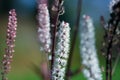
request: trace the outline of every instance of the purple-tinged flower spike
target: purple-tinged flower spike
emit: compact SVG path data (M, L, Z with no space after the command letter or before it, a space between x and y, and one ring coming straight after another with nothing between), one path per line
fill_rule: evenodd
M15 9L13 9L9 11L9 20L7 30L7 41L6 39L7 48L5 49L5 53L3 57L2 64L3 64L2 69L3 69L2 74L2 80L8 80L6 76L11 69L11 64L13 56L15 44L14 45L16 36L17 25L17 21Z
M38 7L38 14L37 18L38 22L38 35L41 46L40 49L42 52L49 53L51 52L51 41L50 28L50 20L48 8L47 3L43 3L43 4L39 2Z
M102 80L102 76L101 71L99 65L99 63L97 57L95 45L95 39L94 28L92 20L89 16L84 15L83 17L84 19L82 24L80 36L81 40L80 42L81 46L80 45L81 49L81 53L82 61L83 67L84 65L83 72L84 74L87 79L88 80Z
M120 2L120 0L111 0L109 6L110 12L113 12L113 6L119 2Z
M57 48L54 58L55 61L54 62L52 73L52 80L64 80L66 68L68 58L69 54L69 50L70 40L70 29L69 24L63 21L60 26L60 28L58 32L58 39Z

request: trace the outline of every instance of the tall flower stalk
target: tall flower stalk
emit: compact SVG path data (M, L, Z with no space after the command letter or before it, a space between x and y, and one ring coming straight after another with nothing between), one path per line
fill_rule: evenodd
M50 53L51 51L51 41L50 26L50 18L48 9L47 2L44 2L47 0L43 1L45 0L39 0L38 5L38 14L37 18L38 22L38 34L40 45L41 43L40 50L45 53Z
M58 33L58 38L57 49L54 57L54 61L55 59L52 73L52 80L64 80L65 74L65 70L66 68L69 55L69 51L70 37L70 29L69 24L63 21L60 26L60 29Z
M81 32L80 36L81 40L80 42L81 46L81 53L82 61L83 67L84 65L83 72L84 74L87 79L88 80L102 80L102 76L101 71L99 65L99 63L97 57L95 45L95 39L94 28L92 20L89 16L85 15L83 16L84 20L81 27Z
M110 12L110 18L107 24L107 28L105 36L105 40L104 47L107 47L105 48L106 50L106 80L112 80L112 54L113 50L112 52L113 43L115 39L116 38L118 39L116 40L120 40L117 38L119 37L115 37L118 33L117 32L118 26L120 22L120 0L112 0L110 3L110 10L111 14ZM117 45L119 45L118 43Z
M7 30L7 37L5 38L7 38L6 42L7 48L6 46L4 57L3 55L2 65L3 63L2 68L2 74L1 72L2 76L2 80L8 80L7 77L8 72L11 70L11 64L13 56L15 44L14 42L15 42L16 35L17 25L17 21L15 9L13 9L9 11L9 20Z
M49 58L48 55L51 56L49 53L51 52L51 41L50 26L50 17L48 7L48 3L47 5L48 1L46 0L38 0L38 13L37 17L38 23L38 36L39 40L41 47L40 45L40 49L43 53L47 53L44 55L46 55L45 60L47 56L48 59ZM49 63L47 58L47 61L44 62L43 60L43 63L40 68L41 69L41 73L44 80L50 80L50 74L48 66L49 66L48 63Z

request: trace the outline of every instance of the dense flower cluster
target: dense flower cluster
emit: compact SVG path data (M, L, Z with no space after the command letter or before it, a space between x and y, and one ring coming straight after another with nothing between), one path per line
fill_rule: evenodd
M17 21L15 9L11 9L13 10L10 10L9 15L9 20L7 30L7 41L6 39L7 49L6 47L5 52L2 63L3 65L3 71L2 73L3 77L2 75L3 78L1 79L6 80L7 80L5 76L5 74L6 74L10 71L11 67L11 63L12 61L13 55L15 44L14 45L16 35L17 25Z
M80 41L81 47L81 51L82 63L84 67L83 72L85 76L86 78L87 76L87 80L102 80L102 78L101 71L99 67L99 63L97 57L95 45L95 41L94 28L93 23L90 17L85 15L83 16L84 20L82 24L80 37L81 39L81 43Z
M38 17L37 15L38 22L39 26L38 24L39 28L38 26L38 32L39 40L41 45L40 50L46 53L49 53L51 50L50 46L51 48L51 41L50 28L50 22L49 18L50 20L49 13L48 9L47 4L38 4Z
M66 23L63 21L60 26L60 29L58 33L58 37L57 50L56 51L54 61L55 59L54 64L54 65L52 73L52 79L55 80L64 80L65 73L65 69L67 64L67 61L69 54L68 55L69 51L70 35L70 28L68 23Z

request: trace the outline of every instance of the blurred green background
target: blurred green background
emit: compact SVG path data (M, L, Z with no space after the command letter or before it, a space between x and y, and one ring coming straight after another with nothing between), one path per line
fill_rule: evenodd
M12 63L12 69L8 76L9 78L9 80L42 80L41 77L41 75L36 73L35 70L36 67L39 68L40 64L41 63L43 58L42 58L39 47L40 46L38 41L37 34L37 23L36 19L37 9L37 5L36 0L0 0L0 62L2 59L2 57L4 53L4 50L6 46L5 42L6 38L6 30L8 19L8 11L13 8L15 8L17 12L18 24L17 32L17 36L15 44L16 44L13 62ZM106 21L109 19L109 1L111 0L83 0L82 5L82 15L85 14L91 16L94 22L96 35L96 44L98 55L100 61L100 65L101 69L103 66L105 69L105 58L101 55L101 51L100 50L102 46L102 44L104 32L103 28L101 27L99 19L102 14L105 17ZM77 0L65 0L64 3L65 9L65 13L64 15L60 17L61 21L64 19L66 21L70 23L71 27L71 35L72 37L73 29L76 19ZM72 64L72 69L73 71L77 69L81 66L81 61L79 48L79 36L78 34L74 52ZM119 80L120 68L119 70L120 65L120 62L119 62L116 69L114 74L113 75L113 80ZM82 72L72 77L71 80L86 80L82 73ZM103 80L105 80L105 73L103 70ZM1 80L1 75L0 78Z

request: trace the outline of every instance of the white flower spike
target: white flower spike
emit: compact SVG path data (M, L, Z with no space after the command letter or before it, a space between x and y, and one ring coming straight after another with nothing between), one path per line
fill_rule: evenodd
M99 67L99 63L97 57L95 45L95 41L94 28L92 20L89 16L85 15L83 17L84 20L81 27L81 35L80 33L81 41L80 40L81 47L81 51L82 63L84 67L83 72L85 76L87 79L88 80L102 80L102 76L101 71Z
M57 48L54 59L55 61L54 60L54 65L52 73L52 79L55 80L64 80L65 72L66 67L69 54L69 50L70 38L70 28L68 23L66 23L63 21L60 26L60 28L58 32L58 39Z

